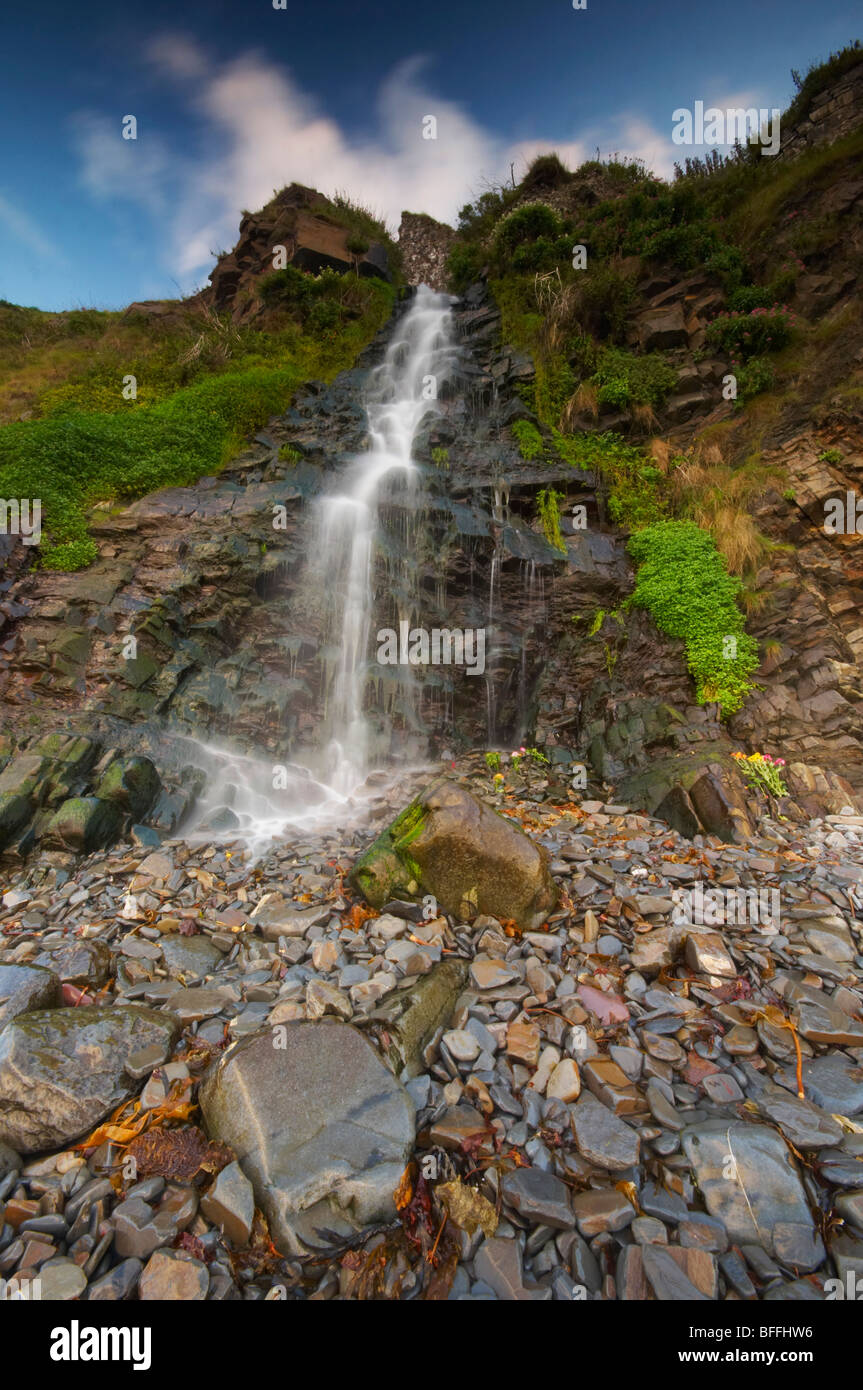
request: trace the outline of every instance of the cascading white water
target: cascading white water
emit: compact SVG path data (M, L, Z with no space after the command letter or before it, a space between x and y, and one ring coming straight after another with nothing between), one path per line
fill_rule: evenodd
M453 356L450 298L421 286L395 333L382 363L374 373L366 403L371 444L369 451L356 457L343 479L342 491L322 499L316 550L341 606L339 626L341 651L328 705L327 726L328 736L321 776L336 792L346 795L363 782L371 765L370 730L364 707L369 671L371 624L374 606L373 559L379 524L378 505L387 486L396 481L409 488L417 478L411 450L417 427L436 396L436 384Z
M353 457L336 490L322 498L315 517L307 581L324 613L324 643L322 647L324 727L320 756L309 760L309 768L281 759L281 765L194 740L193 761L206 770L208 783L191 836L210 839L219 834L245 841L255 857L290 828L351 821L350 803L381 792L381 786L360 791L374 764L370 721L365 708L366 689L372 669L371 628L375 605L375 548L380 535L379 506L392 486L412 487L418 475L411 451L419 422L434 405L438 384L449 374L455 354L450 298L422 286L396 328L381 365L373 371L365 404L369 423L370 449Z

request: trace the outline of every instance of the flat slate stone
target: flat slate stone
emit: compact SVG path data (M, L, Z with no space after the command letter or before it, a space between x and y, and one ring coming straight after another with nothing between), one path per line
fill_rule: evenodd
M850 1118L863 1110L863 1067L841 1053L833 1053L810 1060L804 1060L802 1071L805 1095L829 1115L838 1113ZM796 1068L791 1066L776 1075L775 1079L785 1087L797 1092Z
M394 1195L414 1141L414 1105L403 1085L392 1075L366 1037L349 1024L323 1019L290 1023L245 1038L209 1072L200 1090L200 1104L210 1135L231 1145L267 1218L274 1243L288 1253L303 1253L306 1239L318 1244L322 1227L348 1235L372 1223L394 1219Z
M72 941L40 954L34 963L54 971L62 983L70 983L77 986L99 988L109 978L112 968L112 952L104 940L81 940Z
M171 976L184 975L200 978L213 973L223 958L222 952L206 935L185 936L179 933L170 933L162 937L160 944L165 962Z
M808 1100L789 1095L777 1087L760 1095L756 1102L761 1114L778 1125L798 1150L818 1149L841 1143L843 1131L840 1125Z
M824 1256L823 1245L814 1236L813 1221L804 1190L783 1138L771 1128L744 1121L709 1121L685 1131L682 1142L709 1213L723 1222L732 1244L756 1244L781 1260L776 1240L786 1250L793 1243L802 1258L796 1262L799 1269L812 1270ZM791 1228L799 1228L799 1240Z
M517 1169L505 1175L501 1183L503 1197L521 1216L535 1224L561 1230L573 1228L575 1221L566 1185L554 1175L536 1167Z
M612 1171L622 1171L639 1163L640 1139L636 1131L622 1121L593 1096L585 1093L571 1109L573 1127L578 1149L590 1162Z

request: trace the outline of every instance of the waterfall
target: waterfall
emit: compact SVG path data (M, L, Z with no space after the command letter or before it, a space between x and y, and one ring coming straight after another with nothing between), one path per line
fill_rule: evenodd
M188 738L194 763L205 772L208 784L191 834L205 838L220 833L245 840L255 854L292 827L339 823L345 828L364 801L381 788L362 788L372 770L387 763L394 714L399 714L408 729L415 726L421 685L410 668L384 668L376 663L375 616L392 626L401 619L423 621L419 579L421 528L427 524L419 469L413 458L414 437L423 418L434 410L439 385L450 377L456 350L450 297L420 286L406 312L398 318L382 362L371 373L363 402L368 422L368 450L351 456L313 511L302 602L318 615L321 635L319 650L321 727L316 750L301 757L273 761ZM386 508L398 512L388 534L381 514ZM294 638L289 653L294 673L301 640Z
M380 366L374 371L366 397L370 450L354 457L335 490L320 502L314 546L319 580L327 585L330 641L340 649L328 702L320 777L340 795L347 795L363 782L374 762L373 729L366 707L367 685L379 683L371 662L372 621L375 609L375 553L381 529L380 505L394 489L417 490L418 471L411 454L418 423L433 406L439 379L454 354L450 298L422 286L396 329ZM416 593L409 593L410 608L417 611ZM408 532L406 549L410 562L411 538Z

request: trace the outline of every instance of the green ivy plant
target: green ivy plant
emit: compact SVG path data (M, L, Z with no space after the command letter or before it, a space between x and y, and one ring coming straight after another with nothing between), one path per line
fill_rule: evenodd
M519 450L522 458L529 461L539 456L543 449L543 440L538 428L528 420L518 420L513 424L512 429L519 446Z
M742 587L740 580L728 574L723 559L709 534L690 521L663 521L632 535L627 546L637 566L635 589L624 605L649 610L660 631L684 641L689 669L695 681L698 703L717 702L726 717L739 710L753 686L751 678L760 661L756 641L745 632L743 615L736 603Z
M565 546L560 526L560 504L566 496L552 488L540 490L537 495L537 511L542 524L544 535L549 544L558 551L565 552Z

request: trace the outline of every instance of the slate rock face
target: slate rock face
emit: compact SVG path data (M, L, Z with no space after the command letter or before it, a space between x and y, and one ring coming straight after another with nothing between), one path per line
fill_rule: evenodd
M414 1141L414 1104L404 1087L390 1073L369 1041L351 1025L328 1019L287 1023L283 1029L269 1029L241 1041L205 1078L199 1098L210 1135L229 1144L254 1188L257 1201L267 1218L274 1243L286 1253L301 1253L322 1227L348 1235L371 1223L395 1217L393 1196Z
M481 913L515 921L525 930L536 930L556 906L557 895L545 851L518 828L457 784L442 778L429 786L386 830L356 864L350 879L372 905L380 908L391 899L433 894L441 908L465 921Z
M123 1070L128 1055L154 1043L172 1043L179 1029L173 1016L145 1008L117 1005L107 1010L93 1006L27 1013L13 1020L0 1035L0 1139L22 1154L63 1147L90 1131L136 1089L136 1084Z
M793 1264L800 1270L814 1269L824 1257L824 1245L815 1230L804 1190L783 1138L772 1129L741 1121L731 1123L709 1121L684 1132L683 1145L709 1213L722 1221L732 1243L758 1245L784 1262L793 1255Z
M28 1012L53 1008L62 1002L60 984L57 975L50 970L36 965L10 965L0 965L0 1030L18 1015Z

